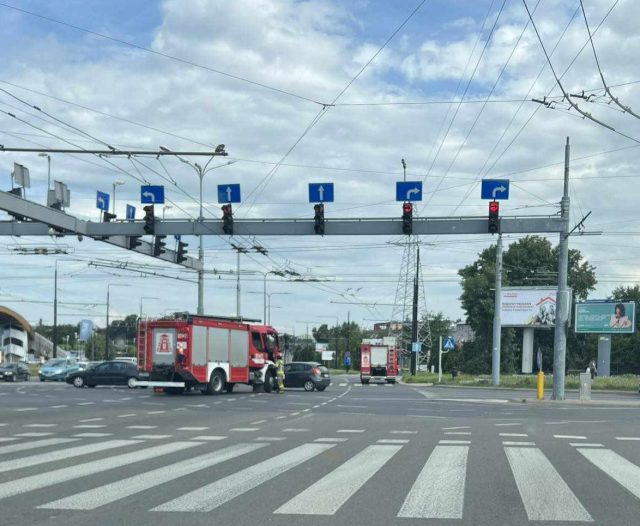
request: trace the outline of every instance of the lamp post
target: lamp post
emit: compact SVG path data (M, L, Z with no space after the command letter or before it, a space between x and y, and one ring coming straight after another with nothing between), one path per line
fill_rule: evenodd
M265 319L262 321L267 325L271 325L271 295L288 295L292 293L288 292L276 292L266 293L254 291L250 291L249 294L263 294L267 299L267 303Z
M116 196L116 186L120 186L125 184L125 181L121 180L115 180L113 184L113 196L112 209L112 213L115 214Z
M165 213L167 209L171 209L174 207L171 205L164 205L162 208L162 218L164 221L165 217Z
M125 284L108 284L107 287L106 313L106 318L105 341L105 359L108 360L110 351L109 330L110 293L110 288L116 286L129 286Z
M285 277L285 272L277 270L270 270L272 271L263 272L263 322L267 324L267 287L267 276L271 274L276 275L281 277Z
M48 198L48 194L50 187L51 165L51 158L49 154L41 152L37 155L40 157L47 158L48 163L47 182L47 206L49 205Z
M209 163L217 156L227 156L228 154L225 150L225 144L219 144L210 158L204 166L197 163L192 163L176 154L176 156L180 161L192 167L198 175L199 179L199 214L198 221L203 222L203 178L206 173L214 169L231 164L231 162L221 165L209 167ZM198 269L198 298L197 315L204 315L204 309L203 305L204 299L204 269ZM203 237L199 235L199 246L198 259L202 264L204 261L204 256ZM165 147L160 146L161 150L166 152L171 151Z

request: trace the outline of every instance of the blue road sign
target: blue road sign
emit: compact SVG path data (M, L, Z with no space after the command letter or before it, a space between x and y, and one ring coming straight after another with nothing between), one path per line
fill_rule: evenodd
M407 181L405 182L396 182L396 201L422 201L422 181Z
M136 209L133 205L127 204L126 207L126 219L131 221L135 220L135 215Z
M309 202L334 202L334 187L333 183L309 183Z
M412 342L412 352L417 353L421 352L422 344L422 342Z
M481 187L481 199L498 200L507 200L509 197L509 180L499 179L483 179Z
M453 337L448 337L444 340L443 347L446 350L453 350L455 347L455 343Z
M146 204L164 204L165 200L164 191L164 186L160 185L146 185L141 187L141 203Z
M240 184L223 184L217 186L218 192L218 203L241 203L241 189Z
M101 191L97 191L96 198L96 207L103 211L108 211L109 207L110 199L110 195Z

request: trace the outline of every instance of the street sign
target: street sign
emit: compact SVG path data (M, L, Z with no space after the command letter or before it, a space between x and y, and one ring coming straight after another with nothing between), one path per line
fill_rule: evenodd
M481 199L498 200L508 200L509 196L509 180L503 179L483 179L481 187Z
M422 342L412 342L412 349L411 349L413 353L417 353L421 352L422 344Z
M446 350L453 350L455 347L455 343L453 337L449 336L444 340L443 347Z
M164 186L160 185L146 185L141 187L141 203L146 204L164 204L165 200L164 191Z
M322 202L334 202L334 187L333 183L309 183L309 202L315 203Z
M405 182L396 182L396 201L422 201L422 181L407 181Z
M223 184L217 186L218 192L218 203L237 203L241 202L241 191L240 184Z
M96 207L101 210L104 211L108 211L109 208L110 196L109 194L99 191L97 191L96 198Z
M134 206L127 204L126 207L126 219L131 221L135 220L135 215L136 209Z

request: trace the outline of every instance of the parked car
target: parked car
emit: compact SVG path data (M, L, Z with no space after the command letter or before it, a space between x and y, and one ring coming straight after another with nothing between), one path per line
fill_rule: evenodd
M0 364L0 380L3 380L7 382L12 382L20 380L28 381L30 375L28 367L26 363L18 362L14 363L6 363Z
M113 386L122 385L126 385L130 388L135 388L134 382L139 378L139 373L136 365L130 363L114 360L100 363L85 370L77 371L70 374L65 378L66 382L73 385L78 388L86 386L91 388L100 385L108 385Z
M45 363L38 373L40 381L62 381L69 374L79 370L79 366L76 360L73 359L58 358L49 360Z
M137 359L136 357L132 357L122 356L123 357L118 357L114 358L114 361L120 361L128 363L133 363L131 364L137 365Z
M291 362L284 365L285 373L285 387L302 387L307 391L312 391L316 389L319 391L324 391L331 381L328 369L317 362Z

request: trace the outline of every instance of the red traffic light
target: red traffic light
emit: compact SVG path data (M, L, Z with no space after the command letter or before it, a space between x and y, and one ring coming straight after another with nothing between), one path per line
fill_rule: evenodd
M412 207L413 209L412 203L408 202L405 202L403 205L403 213L406 214L412 214Z
M489 203L489 213L492 214L498 214L499 212L499 202L497 201L493 201Z

